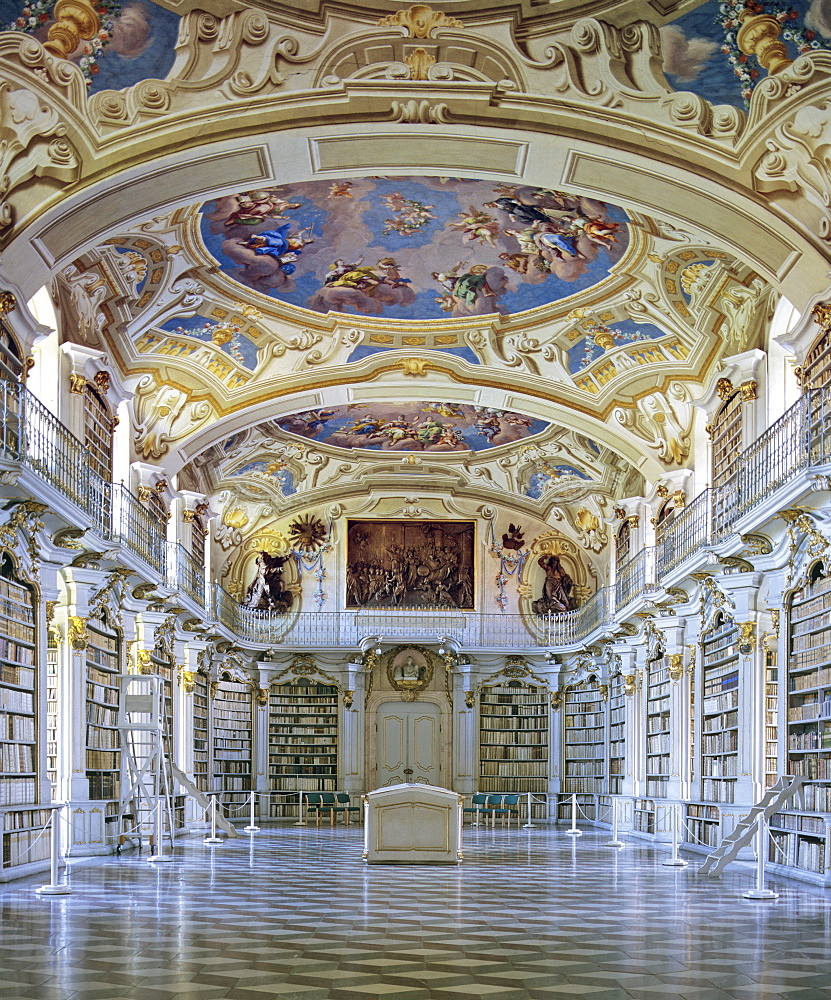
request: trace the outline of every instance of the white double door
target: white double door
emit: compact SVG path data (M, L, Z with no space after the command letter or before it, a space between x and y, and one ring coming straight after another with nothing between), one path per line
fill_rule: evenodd
M441 786L440 773L440 710L438 705L430 703L387 702L379 706L376 719L377 723L376 788L401 783L418 783Z

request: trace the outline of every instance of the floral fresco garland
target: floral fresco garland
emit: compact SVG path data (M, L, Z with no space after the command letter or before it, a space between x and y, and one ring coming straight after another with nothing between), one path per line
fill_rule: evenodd
M789 5L773 3L766 4L753 0L727 0L719 5L719 17L715 20L725 31L721 52L726 55L741 86L741 94L747 108L754 88L761 75L760 65L755 56L748 55L740 50L737 43L738 32L742 25L741 15L748 11L755 15L765 15L776 18L784 27L782 38L793 46L799 55L821 47L814 31L800 28L798 23L801 17L800 12Z
M99 31L90 39L84 40L80 46L78 63L88 87L92 84L93 76L99 72L98 60L103 50L112 40L114 22L121 11L121 0L101 0L94 8L99 20ZM23 6L19 16L5 29L33 35L54 21L53 14L55 0L35 0Z

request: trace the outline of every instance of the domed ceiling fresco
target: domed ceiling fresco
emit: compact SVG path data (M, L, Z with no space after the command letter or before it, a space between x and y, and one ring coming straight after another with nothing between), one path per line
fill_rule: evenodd
M334 446L389 451L416 451L439 452L478 451L521 440L544 430L549 426L547 422L502 409L445 402L420 402L404 401L399 403L350 404L286 415L274 421L285 431Z
M288 303L321 313L346 312L406 319L425 319L514 313L551 303L599 283L624 253L629 242L626 214L620 209L591 198L538 187L451 178L417 177L373 177L300 183L237 193L203 205L200 229L205 245L225 274L252 289Z

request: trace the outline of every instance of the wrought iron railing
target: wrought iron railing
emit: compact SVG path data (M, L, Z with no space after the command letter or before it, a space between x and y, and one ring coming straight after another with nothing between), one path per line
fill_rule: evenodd
M184 592L201 606L205 607L206 585L204 565L189 551L181 543L167 542L167 560L168 586Z
M148 507L137 498L122 484L108 484L110 488L112 518L111 525L111 537L120 539L130 549L158 572L162 579L166 580L166 540L159 522Z
M658 529L656 540L656 572L659 579L676 567L701 547L710 542L711 509L711 491L707 488L674 516L673 520Z
M640 594L650 590L654 590L656 585L655 574L655 547L647 547L617 568L615 587L615 603L617 608L622 608Z

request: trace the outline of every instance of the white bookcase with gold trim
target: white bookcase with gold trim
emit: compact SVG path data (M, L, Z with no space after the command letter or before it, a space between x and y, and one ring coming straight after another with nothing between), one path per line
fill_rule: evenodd
M532 684L526 681L504 677L491 684L482 684L479 693L479 774L478 791L483 792L526 793L548 793L550 694L548 686Z
M268 756L269 788L274 791L335 791L338 786L338 698L339 690L336 685L323 683L316 679L293 677L285 681L271 686L269 696L269 719Z

